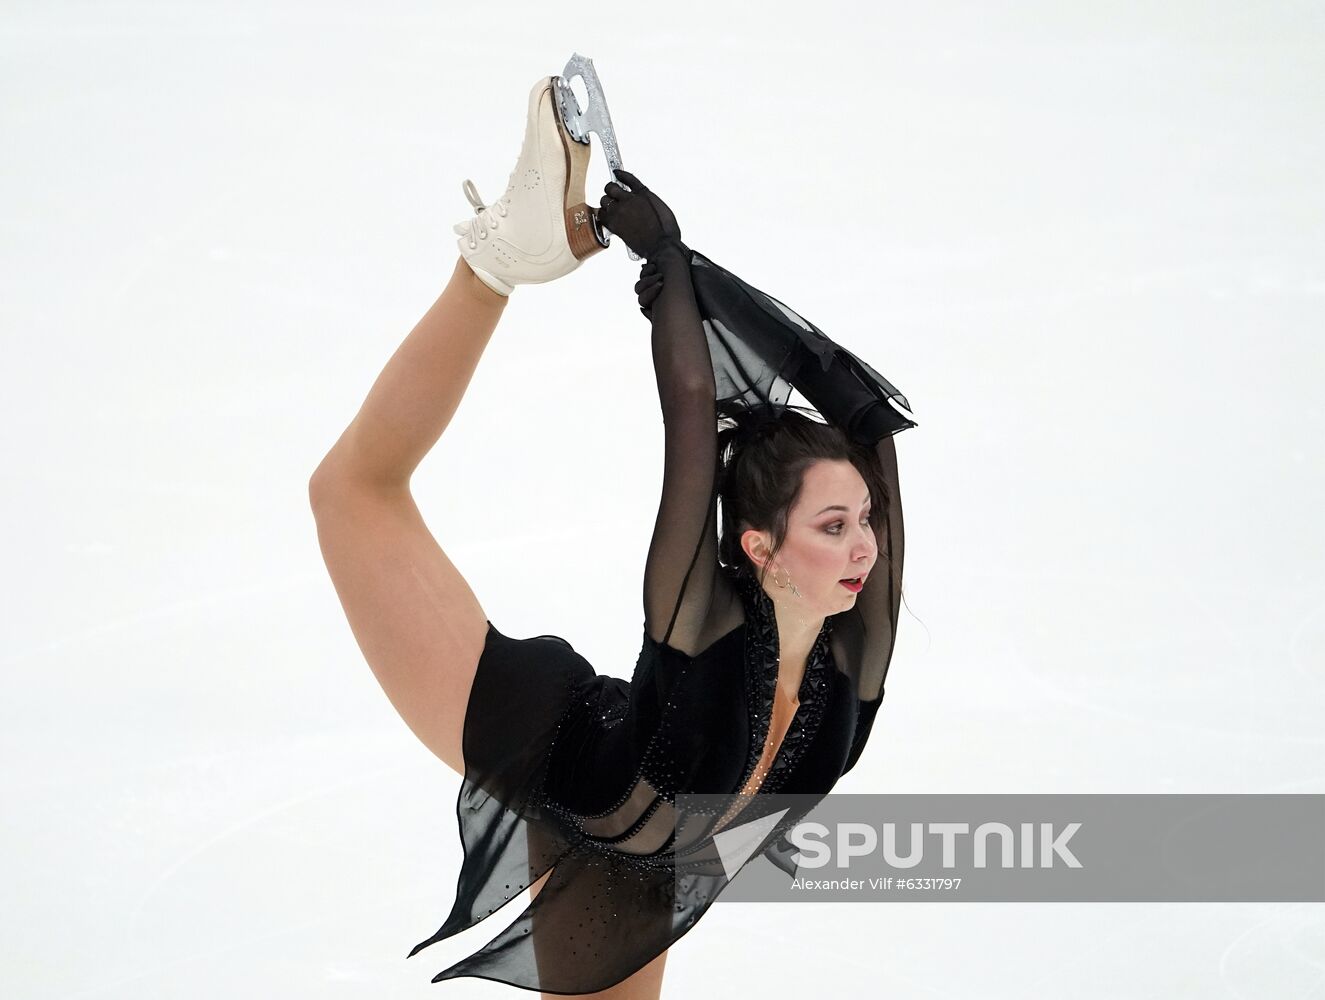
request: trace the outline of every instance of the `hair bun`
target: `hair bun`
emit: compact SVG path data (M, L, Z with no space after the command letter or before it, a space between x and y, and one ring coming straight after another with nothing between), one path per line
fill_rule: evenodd
M728 416L732 423L730 429L732 438L740 444L767 433L778 426L780 417L780 410L772 404L762 404L757 406L737 411Z

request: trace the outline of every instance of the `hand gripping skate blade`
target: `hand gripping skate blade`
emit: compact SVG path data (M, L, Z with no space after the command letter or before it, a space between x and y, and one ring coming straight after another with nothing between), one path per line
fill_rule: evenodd
M589 133L596 133L609 165L609 175L615 179L614 171L623 166L615 134L603 91L591 59L574 52L560 76L553 76L553 84L558 114L565 129L575 141L589 145ZM588 100L587 107L581 108L569 82L577 75L584 81ZM594 222L596 234L603 246L609 245L602 233L607 232L598 222L595 213ZM630 259L638 261L641 257L628 249Z

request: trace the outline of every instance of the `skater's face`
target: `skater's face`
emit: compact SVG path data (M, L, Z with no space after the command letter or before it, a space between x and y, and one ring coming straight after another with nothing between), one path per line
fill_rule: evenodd
M869 520L871 501L868 485L854 465L846 460L821 460L807 468L798 499L789 512L786 538L768 568L765 586L776 589L778 582L795 584L801 595L795 602L805 601L808 613L825 616L839 613L854 606L860 592L844 586L841 580L865 576L864 585L878 558L878 541ZM759 567L767 558L769 533L748 531L743 543Z

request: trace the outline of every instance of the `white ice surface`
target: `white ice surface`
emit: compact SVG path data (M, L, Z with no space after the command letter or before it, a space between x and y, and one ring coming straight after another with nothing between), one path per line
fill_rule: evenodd
M596 60L628 166L677 208L687 242L799 311L898 384L921 424L898 439L907 517L907 604L885 704L866 755L840 790L930 792L1325 792L1325 476L1322 469L1325 277L1325 26L1319 5L1291 3L923 4L7 3L0 21L0 440L5 458L0 959L4 996L41 999L509 996L514 990L474 979L431 985L430 976L495 936L515 908L404 961L449 910L459 858L454 776L401 723L362 659L322 564L305 492L308 476L451 272L466 177L489 199L501 193L519 147L527 88L578 50ZM632 264L620 242L559 283L517 290L454 423L414 477L427 522L507 635L563 634L603 672L628 675L639 647L639 583L661 479L662 427ZM1325 910L1319 904L718 905L670 952L664 996L1103 997L1325 997ZM596 150L590 190L609 179Z

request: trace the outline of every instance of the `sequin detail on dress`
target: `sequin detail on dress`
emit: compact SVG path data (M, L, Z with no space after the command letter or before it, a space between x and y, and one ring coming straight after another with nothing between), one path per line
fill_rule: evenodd
M762 757L772 720L779 676L780 641L778 636L775 607L770 597L747 567L743 566L731 574L747 608L745 652L747 690L755 694L749 701L750 732L758 736L752 740L743 776L734 793L744 788ZM833 625L833 616L826 619L808 657L798 696L798 707L787 731L783 737L767 774L758 786L758 792L775 793L783 786L787 774L794 769L809 741L813 739L823 715L828 689L828 671L832 669L829 641Z

